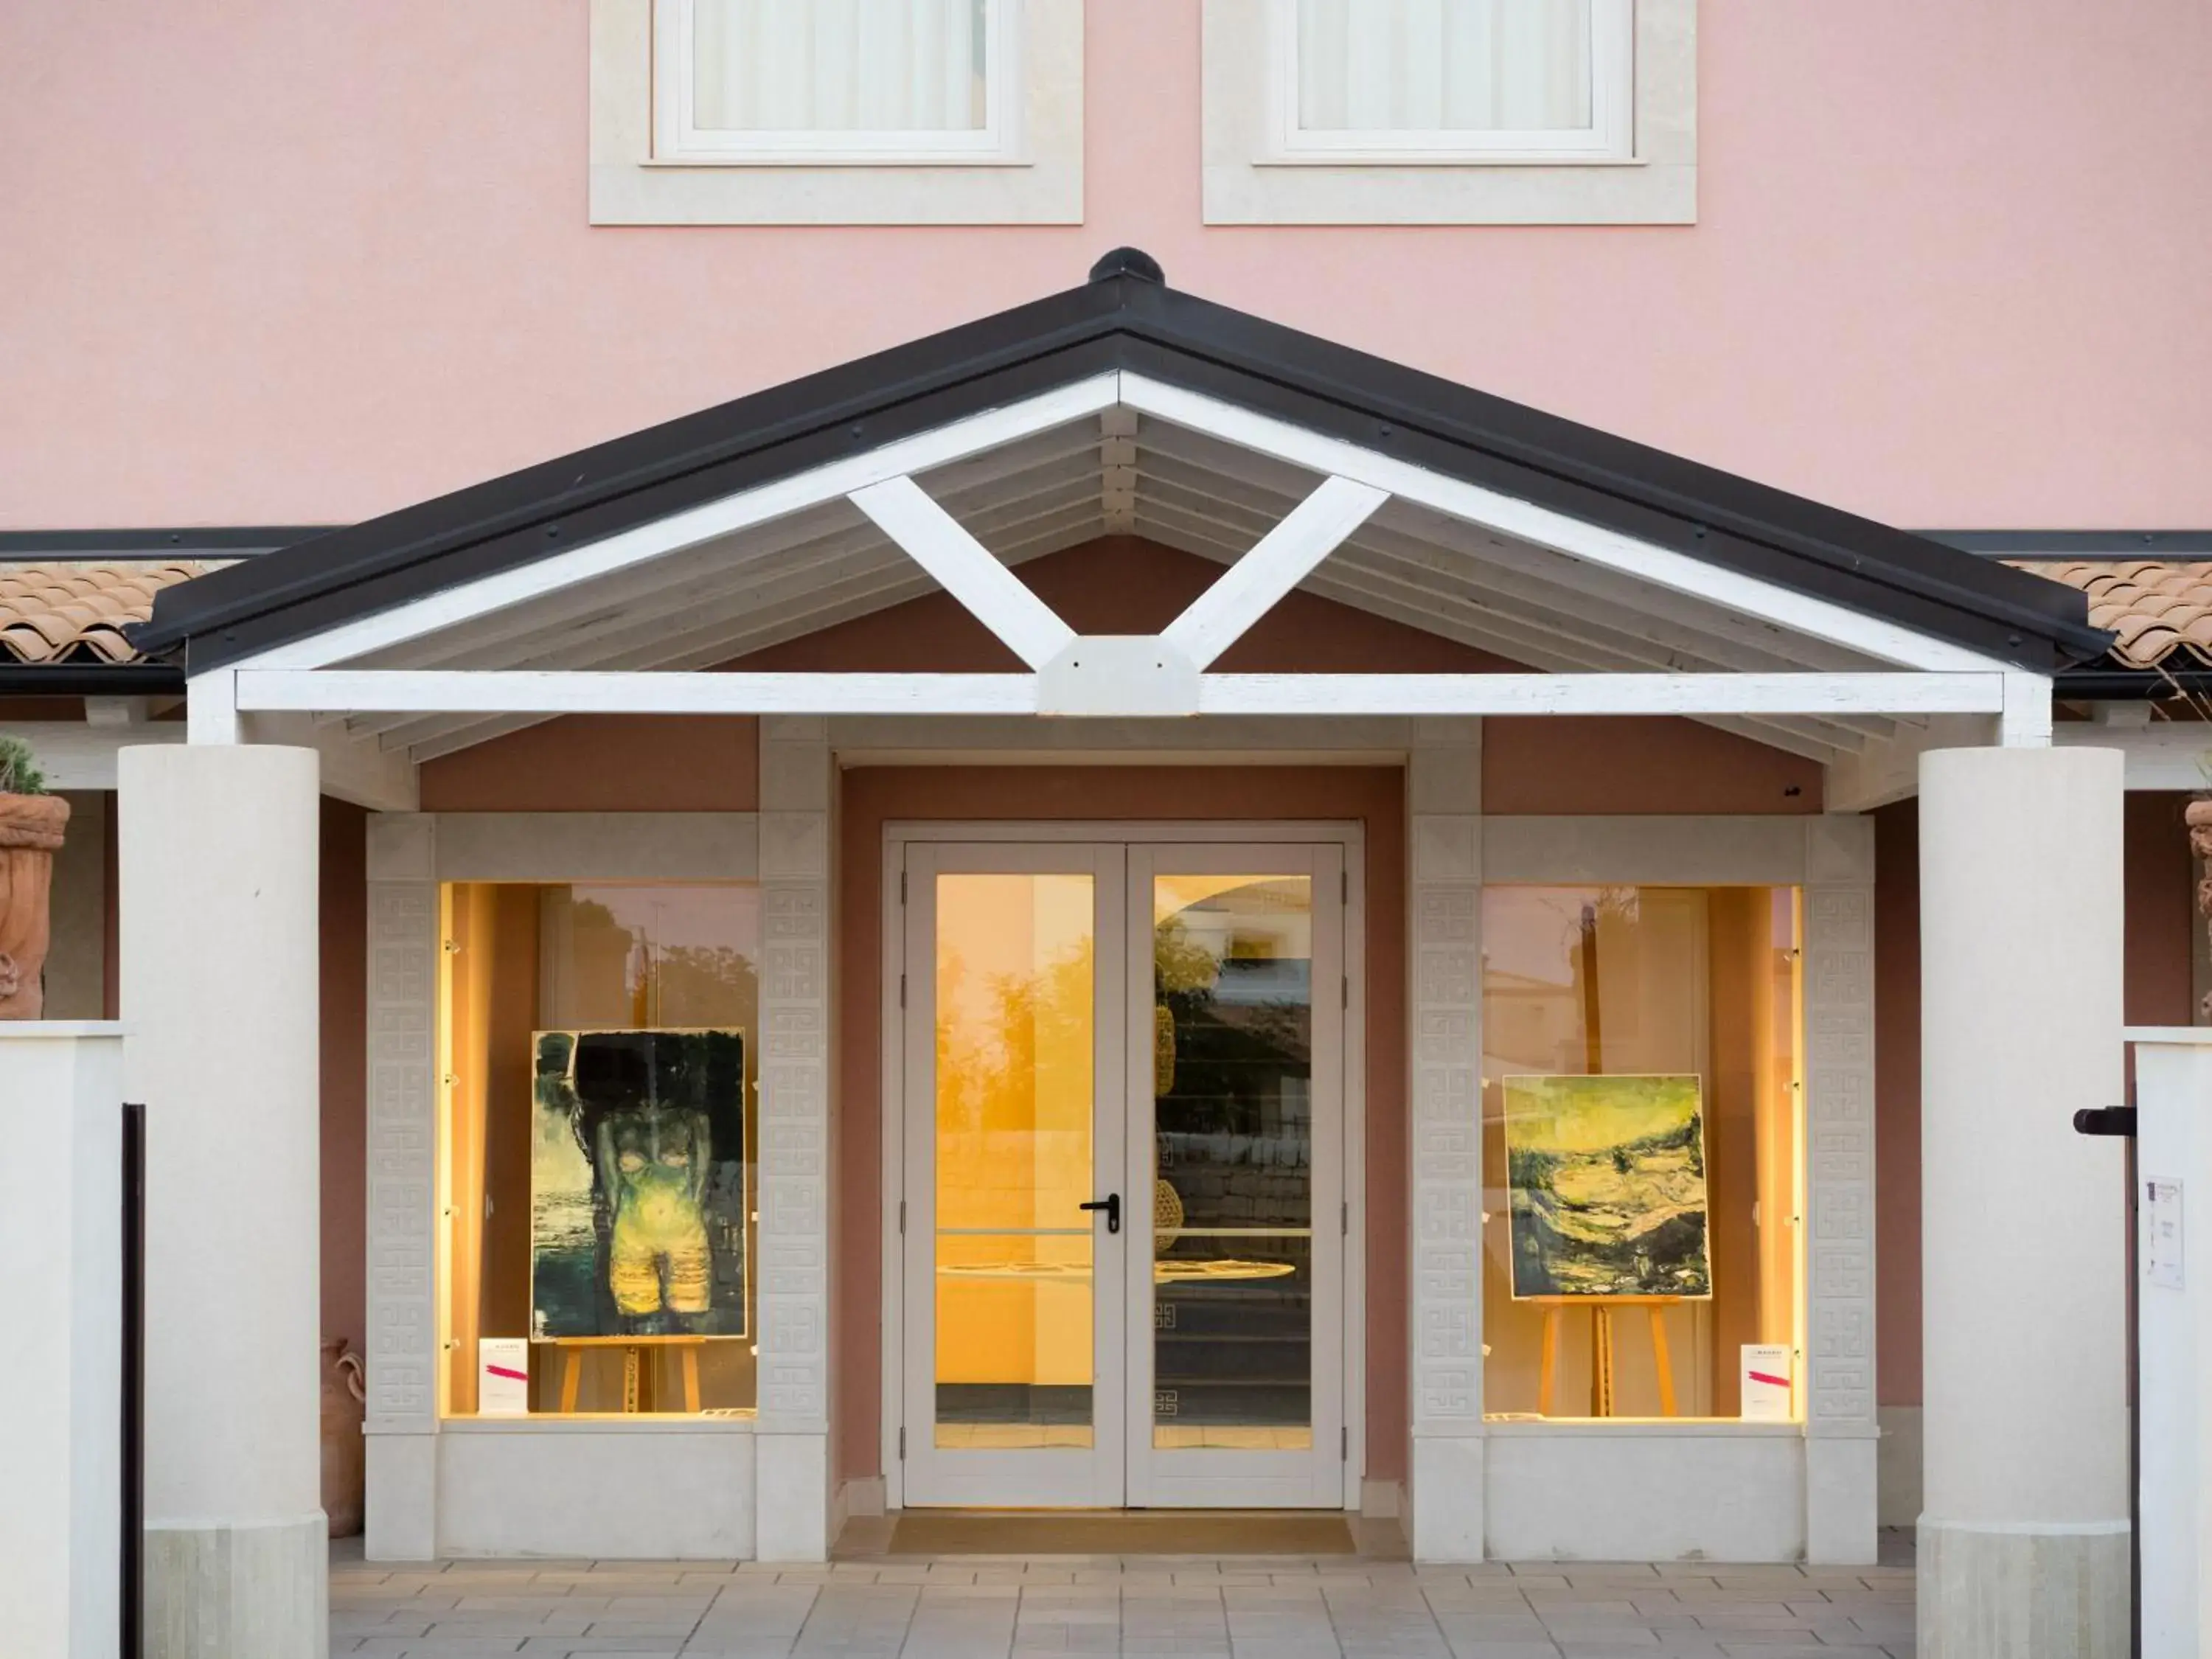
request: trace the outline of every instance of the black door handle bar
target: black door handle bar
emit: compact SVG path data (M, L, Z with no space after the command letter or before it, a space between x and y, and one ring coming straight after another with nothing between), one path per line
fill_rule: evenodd
M1105 1200L1081 1203L1079 1206L1083 1212L1105 1211L1107 1221L1107 1229L1109 1234L1118 1234L1121 1229L1121 1195L1117 1193L1109 1194Z

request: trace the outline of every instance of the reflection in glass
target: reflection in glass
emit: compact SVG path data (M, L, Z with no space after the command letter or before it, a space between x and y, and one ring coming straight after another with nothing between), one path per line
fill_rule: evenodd
M1312 1200L1312 927L1310 879L1304 876L1159 876L1154 884L1154 1360L1153 1445L1162 1449L1304 1449L1311 1446Z
M952 1449L1085 1446L1092 1444L1093 1303L1091 1218L1078 1206L1093 1196L1094 885L1089 875L941 874L938 878L935 957L936 1138L936 1445Z
M1492 886L1482 897L1486 1407L1493 1417L1735 1417L1740 1411L1746 1345L1799 1346L1801 897L1788 887ZM1686 1280L1679 1294L1541 1296L1529 1291L1578 1287L1530 1285L1513 1245L1512 1209L1533 1184L1506 1133L1516 1095L1595 1077L1642 1080L1634 1088L1693 1090L1701 1137L1681 1148L1681 1179L1692 1164L1700 1185L1702 1284ZM1672 1153L1629 1113L1620 1122L1634 1140L1611 1156L1647 1176ZM1635 1227L1670 1226L1663 1182L1654 1182ZM1638 1270L1664 1267L1655 1231ZM1576 1220L1589 1237L1599 1214L1588 1202ZM1625 1114L1635 1090L1616 1097Z
M759 892L749 884L452 884L443 890L440 1030L446 1101L441 1126L445 1179L444 1408L452 1416L476 1414L487 1374L517 1383L530 1411L544 1414L750 1410L757 1401L750 1172L755 1158ZM669 1031L675 1027L728 1032L743 1074L718 1085L722 1132L709 1138L720 1200L708 1205L713 1316L698 1307L696 1278L666 1249L654 1254L654 1312L646 1314L642 1278L629 1305L617 1310L611 1281L603 1286L609 1338L538 1326L532 1164L544 1127L574 1151L586 1287L598 1267L595 1218L586 1147L597 1146L596 1128L576 1140L565 1119L539 1112L539 1033ZM489 1359L480 1342L528 1342Z

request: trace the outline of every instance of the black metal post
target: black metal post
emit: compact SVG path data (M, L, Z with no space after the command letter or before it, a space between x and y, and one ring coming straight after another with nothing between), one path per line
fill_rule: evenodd
M2142 1650L2141 1517L2140 1500L2141 1442L2139 1391L2139 1286L2140 1188L2137 1176L2137 1109L2132 1105L2078 1109L2072 1122L2077 1133L2124 1138L2124 1170L2127 1186L2124 1306L2127 1380L2126 1400L2129 1414L2129 1498L2130 1514L2130 1655L2138 1659Z
M144 1450L145 1108L137 1103L122 1106L120 1316L121 1319L120 1411L121 1477L118 1601L121 1659L143 1659L143 1564Z

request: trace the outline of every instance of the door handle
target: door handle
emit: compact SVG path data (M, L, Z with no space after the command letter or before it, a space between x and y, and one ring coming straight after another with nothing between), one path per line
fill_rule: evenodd
M1107 1229L1109 1234L1118 1234L1121 1229L1121 1196L1115 1192L1102 1200L1084 1202L1078 1206L1084 1212L1104 1211L1107 1220Z

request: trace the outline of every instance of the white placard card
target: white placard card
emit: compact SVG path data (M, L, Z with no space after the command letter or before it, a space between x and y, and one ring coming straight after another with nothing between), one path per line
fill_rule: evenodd
M2178 1290L2185 1288L2183 1183L2177 1179L2145 1179L2142 1210L2142 1272L2149 1285Z
M529 1414L529 1343L526 1338L479 1338L478 1413L484 1416L524 1416Z
M1792 1418L1792 1349L1787 1345L1741 1345L1741 1417L1746 1421L1790 1421Z

